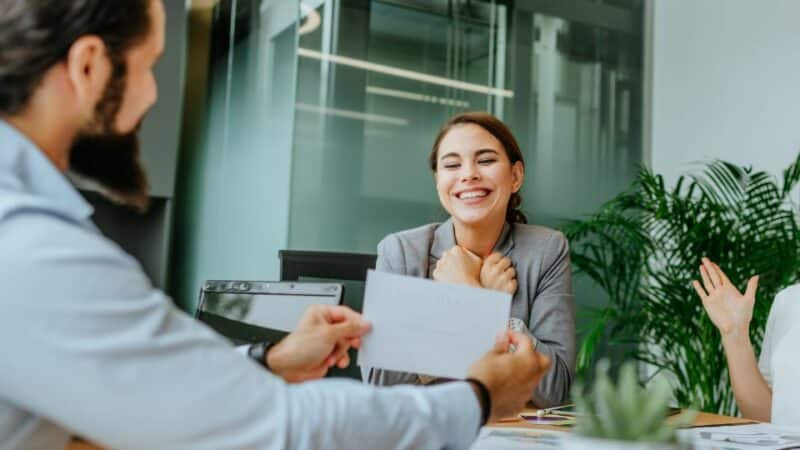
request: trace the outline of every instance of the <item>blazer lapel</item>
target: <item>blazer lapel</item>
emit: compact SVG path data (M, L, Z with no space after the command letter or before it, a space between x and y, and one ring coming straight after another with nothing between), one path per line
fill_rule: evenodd
M448 219L448 220L439 225L434 231L429 253L429 260L427 274L428 278L432 278L432 272L444 252L456 245L452 219Z
M454 229L452 219L448 219L437 227L434 231L430 248L427 274L428 278L432 278L432 272L444 252L456 245ZM496 243L493 251L502 254L504 257L509 255L514 246L514 242L512 230L512 225L506 222Z

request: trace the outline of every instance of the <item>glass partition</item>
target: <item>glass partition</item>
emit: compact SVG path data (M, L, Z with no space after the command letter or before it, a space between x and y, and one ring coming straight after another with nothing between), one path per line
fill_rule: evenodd
M377 242L387 233L443 219L426 161L434 136L443 121L456 112L473 109L495 109L495 100L511 94L503 86L498 55L505 55L505 7L492 2L368 1L322 1L309 15L320 25L300 31L298 55L298 77L293 156L289 244L293 249L342 250L374 253Z
M487 110L504 119L512 127L526 155L527 177L523 190L523 209L534 222L553 226L591 212L629 183L642 159L641 139L642 13L640 1L597 2L584 13L585 0L555 2L431 1L393 0L349 1L326 0L306 9L307 26L299 31L298 66L291 185L289 247L297 249L373 252L378 241L388 233L444 219L426 160L439 126L451 115L468 110Z
M552 226L589 213L626 186L642 160L642 2L638 0L522 0L222 0L209 3L207 66L188 69L209 72L201 113L184 138L176 244L179 266L172 271L178 299L191 308L199 286L207 279L278 279L278 249L323 250L375 253L378 241L388 233L444 219L426 159L439 126L451 115L468 110L488 110L508 122L521 144L527 165L522 207L532 222Z

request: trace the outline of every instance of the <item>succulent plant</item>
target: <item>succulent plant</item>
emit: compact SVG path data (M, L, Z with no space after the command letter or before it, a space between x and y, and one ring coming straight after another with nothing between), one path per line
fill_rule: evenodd
M573 389L572 394L578 412L575 429L576 434L584 437L624 441L641 441L657 443L677 443L676 429L687 425L693 420L695 413L686 411L674 420L667 423L667 419L672 392L668 382L663 377L652 381L648 387L643 387L639 384L635 363L631 362L626 363L621 367L617 384L613 383L608 373L608 360L598 362L595 380L589 393L584 393L581 385L577 384Z

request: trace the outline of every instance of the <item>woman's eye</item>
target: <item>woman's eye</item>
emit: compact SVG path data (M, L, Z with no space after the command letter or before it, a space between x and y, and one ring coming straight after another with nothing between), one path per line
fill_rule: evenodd
M446 163L442 166L446 169L454 169L459 167L461 165L458 163Z
M497 160L495 159L481 159L483 160L479 160L478 163L484 165L488 165L495 162Z

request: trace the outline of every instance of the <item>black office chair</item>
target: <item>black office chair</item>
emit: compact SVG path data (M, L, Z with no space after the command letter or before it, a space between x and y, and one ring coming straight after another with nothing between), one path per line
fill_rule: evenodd
M287 250L280 250L279 255L281 263L281 281L332 281L344 284L344 293L343 304L358 312L362 312L365 282L367 271L375 268L377 256L372 254ZM357 351L350 349L351 365L345 370L335 368L330 371L328 376L339 377L347 377L361 380L360 369L356 366L357 356Z

